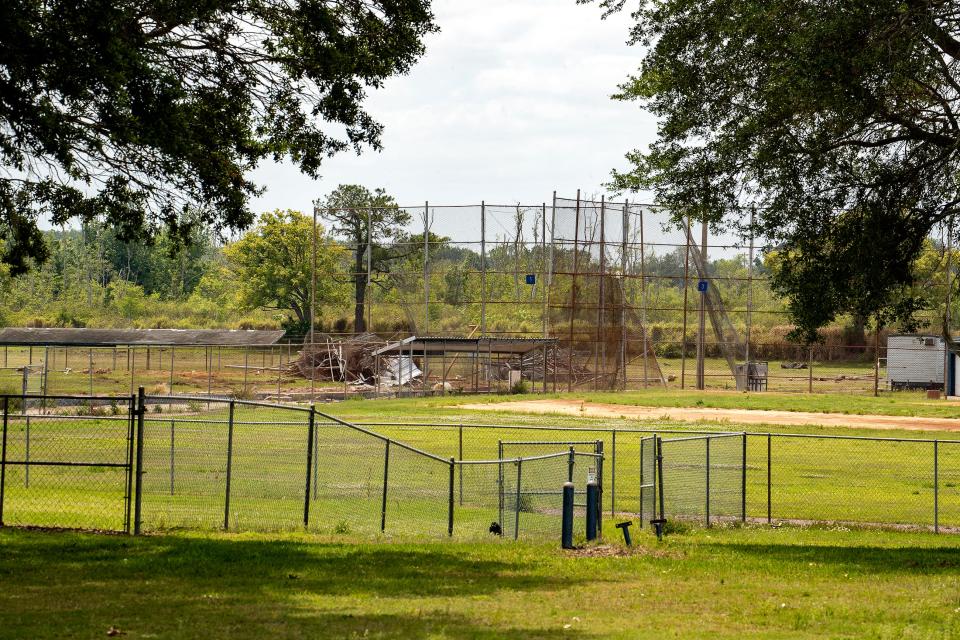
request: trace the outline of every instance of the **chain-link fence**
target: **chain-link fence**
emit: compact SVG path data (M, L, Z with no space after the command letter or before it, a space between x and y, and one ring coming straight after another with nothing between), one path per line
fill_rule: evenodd
M507 538L559 536L559 504L563 482L573 479L578 515L583 516L584 490L591 478L601 484L601 508L612 516L652 519L657 513L709 523L729 520L848 523L924 527L940 531L960 529L960 441L762 433L697 432L665 428L634 429L452 424L351 424L308 407L200 397L144 396L108 397L4 396L3 444L0 459L0 516L6 524L140 531L180 528L239 531L308 530L335 534L489 537L491 529Z

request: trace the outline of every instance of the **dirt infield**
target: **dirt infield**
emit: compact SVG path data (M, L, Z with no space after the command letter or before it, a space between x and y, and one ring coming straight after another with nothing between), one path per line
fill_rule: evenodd
M544 399L538 400L492 403L464 404L461 408L484 411L503 411L544 414L551 413L589 417L620 417L641 420L665 419L694 422L712 421L744 424L812 425L897 430L917 430L960 431L960 419L877 415L854 415L850 414L738 409L653 407L599 403L578 400Z

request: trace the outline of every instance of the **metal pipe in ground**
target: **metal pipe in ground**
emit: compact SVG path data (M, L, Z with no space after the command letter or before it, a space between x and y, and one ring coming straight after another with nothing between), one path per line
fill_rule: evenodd
M571 481L563 484L562 511L562 524L561 541L563 549L573 549L573 520L574 498L574 485Z
M586 539L589 541L595 540L597 536L599 513L600 509L599 502L599 486L595 481L587 484L586 499Z

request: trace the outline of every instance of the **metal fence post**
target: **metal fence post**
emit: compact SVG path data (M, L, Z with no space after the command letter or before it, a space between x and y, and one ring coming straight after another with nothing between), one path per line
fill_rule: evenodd
M575 453L574 447L570 445L569 449L568 460L568 481L573 483L574 477Z
M311 403L310 407L311 411L311 419L314 423L312 445L314 453L313 476L313 495L315 501L318 494L318 483L319 461L319 430L316 426L315 419L315 405Z
M706 526L710 528L710 450L711 438L707 437L705 441L706 443L706 455L705 457L706 467L705 474L706 472L705 511Z
M224 525L223 527L225 531L229 529L229 521L232 469L233 437L234 424L235 402L231 399L229 403L228 423L227 459L226 464L225 494L224 513Z
M612 433L611 473L611 517L615 517L615 499L616 477L616 429L611 429Z
M741 522L746 523L746 511L747 473L747 440L748 436L745 431L743 434L742 448L741 473Z
M663 467L662 444L662 440L659 436L655 436L656 440L657 479L660 508L660 518L662 521L665 517L663 479Z
M8 419L9 409L9 397L5 396L3 402L2 446L0 446L0 527L4 526L4 509L5 483L7 452Z
M934 440L933 444L934 462L934 478L933 482L934 498L934 532L939 534L939 488L938 447L938 440Z
M142 495L143 473L144 421L146 411L145 406L145 394L143 386L138 388L137 409L136 448L136 458L135 462L136 466L134 500L134 535L140 535L142 526Z
M309 528L309 510L311 494L311 470L316 464L313 457L315 437L315 411L313 406L311 405L308 424L307 454L305 480L305 494L303 520L305 529Z
M448 512L448 536L452 537L454 525L454 482L455 476L454 474L455 460L452 456L450 459L449 478L449 489Z
M515 512L514 516L515 520L514 525L514 540L518 540L519 528L519 515L521 507L521 495L522 463L522 459L518 458L517 461L517 483L515 507Z
M459 465L459 503L461 507L463 504L463 465ZM458 459L462 461L463 459L463 426L461 422L459 426L459 440Z
M388 475L389 467L390 441L388 438L385 442L384 467L382 497L381 520L381 533L385 532L386 515L387 507Z
M24 468L24 477L25 488L29 488L30 474L30 422L30 418L28 415L25 419L25 460L27 463Z
M129 534L131 531L131 517L132 513L131 504L133 496L133 475L134 453L134 423L136 416L136 396L131 394L129 397L128 409L126 475L125 508L124 523L125 521L125 532Z
M772 475L771 470L771 447L772 437L769 432L767 435L767 520L768 524L772 524L772 511L771 488L771 479Z
M170 426L170 495L173 496L175 492L175 421L171 419Z

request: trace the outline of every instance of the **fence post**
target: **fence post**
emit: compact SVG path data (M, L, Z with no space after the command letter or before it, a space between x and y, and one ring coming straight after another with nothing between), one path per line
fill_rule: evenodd
M138 388L137 411L136 446L136 458L135 462L136 466L134 501L134 535L138 535L141 533L142 521L142 502L143 466L143 447L144 419L146 411L145 406L145 394L143 386Z
M705 441L706 443L706 475L705 508L706 526L710 528L710 450L711 438L707 437Z
M316 426L315 419L315 406L312 402L310 406L311 412L311 419L314 423L312 446L314 451L313 478L313 495L315 501L318 494L318 487L319 453L319 430Z
M384 468L383 479L382 501L381 516L381 533L385 532L386 513L387 507L388 475L389 465L390 441L388 438L385 442Z
M573 483L574 477L575 453L574 447L570 445L569 449L568 460L568 481Z
M5 396L3 402L2 448L0 446L0 527L4 526L4 506L7 449L8 419L9 409L9 397Z
M767 435L767 520L768 524L772 524L772 512L771 489L771 459L772 461L771 452L771 446L772 438L770 432Z
M503 447L502 440L498 440L498 454L497 458L498 462L498 493L499 521L501 525L505 525L504 513L505 501L504 488L505 490L503 459Z
M611 473L611 517L615 517L615 498L616 476L616 429L611 429L612 433Z
M313 457L315 437L315 411L313 405L311 405L308 426L307 454L305 480L305 488L304 511L304 528L307 529L309 525L309 509L311 494L311 470L316 464Z
M645 444L643 434L639 434L640 442L640 458L639 473L640 477L639 502L639 519L640 527L643 528L644 512L644 502L643 487L645 479L644 474L645 467L644 463L645 459L644 454L644 450Z
M29 488L30 474L30 418L28 415L25 419L25 460L27 463L24 468L25 482L25 488Z
M450 460L449 477L449 490L448 513L448 536L452 537L454 525L454 474L455 460L451 456Z
M231 399L229 403L228 422L228 431L227 454L226 469L225 492L224 519L224 529L226 532L229 528L230 496L231 492L232 464L233 435L234 425L235 402Z
M459 465L459 502L460 506L463 506L463 465ZM461 422L459 426L459 440L458 459L462 461L463 459L463 426Z
M170 426L170 495L173 496L175 492L175 421L171 419Z
M658 487L660 507L660 519L663 520L665 518L663 481L663 468L662 445L662 440L659 436L655 436L656 440L657 479L658 483Z
M126 460L127 464L126 469L126 489L124 498L125 506L124 520L125 531L128 535L131 531L131 517L132 511L131 507L133 492L133 473L134 451L134 422L136 415L136 396L131 394L128 399L127 432Z
M746 432L743 433L742 450L741 483L741 522L746 523L746 511L747 473L747 440L748 436Z
M939 533L939 521L938 504L939 494L938 487L939 480L938 457L938 440L934 440L933 444L934 452L934 479L933 483L934 487L934 529L935 533Z
M514 540L518 540L519 526L519 516L521 505L521 496L522 462L522 458L517 458L517 484L515 504L515 511L514 516L515 520L514 527Z

